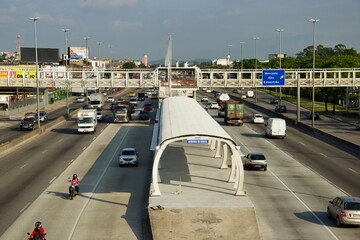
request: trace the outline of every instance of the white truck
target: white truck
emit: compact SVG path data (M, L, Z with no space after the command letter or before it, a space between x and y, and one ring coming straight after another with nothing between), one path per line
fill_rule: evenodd
M92 93L91 95L90 93L89 100L90 98L90 103L91 107L97 109L101 111L102 109L103 111L104 99L104 95L101 93Z
M82 109L80 110L79 110L77 115L78 119L78 132L81 133L87 133L89 132L94 134L96 130L97 122L97 110L95 109Z

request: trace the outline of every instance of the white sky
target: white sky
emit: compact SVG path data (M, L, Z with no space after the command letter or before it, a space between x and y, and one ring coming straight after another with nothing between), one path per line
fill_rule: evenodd
M37 23L38 48L59 48L63 54L65 45L63 28L70 29L68 36L69 46L85 46L84 36L91 37L88 41L90 57L97 57L100 52L100 57L140 59L144 53L148 55L149 61L165 58L168 41L168 34L173 32L173 60L211 59L224 58L230 50L232 59L240 59L240 42L244 42L243 47L243 58L255 58L255 42L252 37L260 37L256 42L257 59L265 59L270 53L278 53L280 36L275 30L279 28L283 29L281 41L282 52L292 56L301 51L308 46L312 45L312 36L313 25L308 20L313 17L320 20L316 25L316 45L321 44L327 47L333 47L337 44L345 44L347 48L353 48L360 52L360 0L63 0L59 1L49 0L0 0L0 51L16 51L16 36L21 35L21 46L28 47L34 47L34 23L28 19L39 15L40 19ZM99 46L96 42L103 42Z

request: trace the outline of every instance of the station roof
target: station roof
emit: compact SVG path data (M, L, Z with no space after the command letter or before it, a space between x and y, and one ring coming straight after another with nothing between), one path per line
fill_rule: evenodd
M174 97L169 97L164 99L161 106L160 125L158 140L158 146L168 140L176 140L176 138L191 137L199 136L200 137L207 137L227 140L233 142L235 146L237 145L228 134L199 103L192 98L181 96Z

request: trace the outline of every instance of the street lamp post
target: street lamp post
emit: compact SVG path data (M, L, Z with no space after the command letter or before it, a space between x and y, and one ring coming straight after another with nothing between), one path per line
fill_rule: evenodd
M108 45L110 57L109 64L110 71L112 68L112 50L111 50L113 46L113 45L110 44Z
M313 64L312 81L312 128L314 131L315 125L315 89L315 27L317 22L319 22L319 19L310 19L309 22L311 22L313 25Z
M35 55L36 73L36 83L37 101L37 121L38 127L40 130L40 121L39 100L39 87L38 70L38 58L37 41L37 27L36 29L37 24L36 24L40 17L29 17L30 20L34 21L34 31L35 49Z
M282 67L281 65L282 61L282 54L281 43L282 37L281 39L282 33L285 30L283 29L276 29L276 30L279 34L279 56L278 54L279 60L279 67L280 71ZM280 85L279 90L279 104L281 103L282 97L282 90Z
M100 45L103 43L101 42L97 42L98 48L98 59L100 62Z
M86 50L86 56L85 57L87 61L89 57L88 44L88 40L91 38L89 37L84 37Z
M231 49L232 45L228 45L228 67L230 68L231 54Z
M256 41L260 39L259 37L253 37L255 49L255 85L254 83L255 87L255 104L257 104L257 90L256 86L257 74L257 56Z
M69 104L69 99L68 101L69 95L69 85L67 73L67 63L68 59L67 46L67 40L68 42L67 35L67 31L68 33L70 29L61 29L64 33L65 48L64 59L65 70L66 86L66 103L67 111L67 115L68 117L70 113Z
M245 44L245 42L240 42L240 54L241 68L241 72L243 69L243 44Z

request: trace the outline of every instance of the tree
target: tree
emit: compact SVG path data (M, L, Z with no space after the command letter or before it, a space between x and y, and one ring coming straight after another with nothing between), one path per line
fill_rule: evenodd
M125 62L122 66L123 69L133 69L137 66L136 65L133 61L128 61L130 62Z

